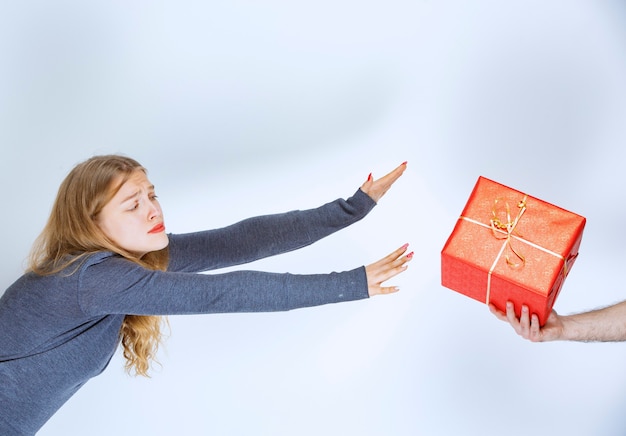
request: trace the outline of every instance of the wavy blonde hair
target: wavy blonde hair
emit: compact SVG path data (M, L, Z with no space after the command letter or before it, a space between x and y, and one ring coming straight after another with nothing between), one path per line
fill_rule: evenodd
M166 270L169 258L167 248L146 254L140 258L118 246L102 232L96 222L99 213L135 171L146 171L138 162L128 157L117 155L104 155L90 158L74 167L61 184L48 221L32 248L29 263L29 270L39 275L65 274L72 275L88 255L98 252L107 251L116 253L146 268L154 270ZM162 340L161 326L164 318L157 316L126 315L120 331L120 335L127 372L146 376Z

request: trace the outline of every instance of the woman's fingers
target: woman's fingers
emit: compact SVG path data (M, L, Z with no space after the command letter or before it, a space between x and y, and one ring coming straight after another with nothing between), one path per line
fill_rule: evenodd
M383 286L384 282L406 270L409 262L413 256L413 252L406 254L409 244L405 244L380 260L365 267L366 271L368 290L370 296L382 294L387 294L397 292L399 288L392 286Z
M407 162L404 162L386 175L379 179L373 180L371 173L365 183L361 186L361 190L369 196L377 203L380 199L403 173L407 166Z

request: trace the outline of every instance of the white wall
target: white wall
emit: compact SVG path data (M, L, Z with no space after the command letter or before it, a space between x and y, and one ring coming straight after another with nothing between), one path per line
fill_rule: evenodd
M372 170L377 177L407 159L410 168L369 218L311 247L250 266L269 271L318 272L347 269L375 260L407 241L417 253L407 273L394 280L402 293L360 302L283 313L170 317L172 334L160 356L162 366L149 381L125 376L119 354L104 374L90 382L53 417L40 435L180 434L191 435L527 435L624 435L626 349L623 344L527 343L489 314L485 306L439 286L439 253L478 175L484 175L588 217L579 258L555 307L564 314L626 299L622 276L625 254L624 155L626 103L626 9L620 1L385 1L148 2L88 2L66 1L4 4L0 22L0 191L3 200L0 227L3 231L0 290L19 276L29 247L43 225L59 183L74 164L94 154L120 152L135 157L147 167L164 206L169 231L181 232L221 226L251 215L311 207L353 192Z

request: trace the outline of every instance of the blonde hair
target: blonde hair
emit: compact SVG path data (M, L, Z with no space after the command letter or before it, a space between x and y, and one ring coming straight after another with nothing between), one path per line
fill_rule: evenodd
M29 270L40 275L50 275L60 273L71 275L75 272L86 257L91 254L104 251L114 252L146 268L154 270L166 270L169 258L167 248L146 254L140 258L118 246L102 232L96 222L99 213L135 171L146 171L138 162L128 157L116 155L105 155L93 157L75 166L61 184L48 221L32 248L30 257ZM120 332L126 372L146 376L162 340L161 327L163 317L157 316L126 315Z

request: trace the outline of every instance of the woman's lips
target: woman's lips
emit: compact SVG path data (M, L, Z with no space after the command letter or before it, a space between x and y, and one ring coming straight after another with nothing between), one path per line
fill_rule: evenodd
M160 223L153 227L148 233L159 233L165 231L165 227L163 223Z

